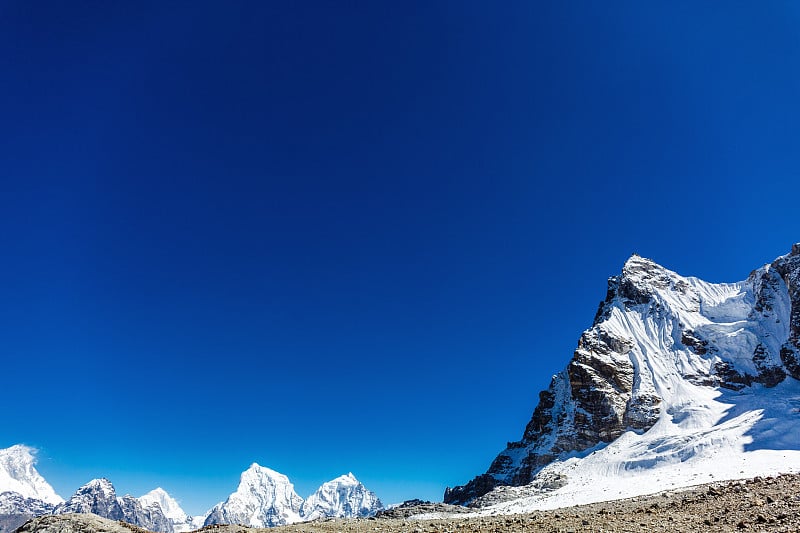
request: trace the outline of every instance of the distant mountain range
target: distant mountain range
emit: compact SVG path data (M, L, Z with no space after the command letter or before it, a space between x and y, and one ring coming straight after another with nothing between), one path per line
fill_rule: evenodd
M95 479L82 486L65 502L36 470L34 450L23 445L16 445L0 451L0 533L10 532L30 518L48 514L89 513L113 520L121 520L154 532L177 533L198 529L204 525L221 524L241 524L258 527L267 527L330 517L364 517L373 515L384 507L379 499L350 473L325 483L305 501L297 495L292 484L286 476L254 463L242 473L239 486L227 499L202 516L189 516L167 492L158 488L138 498L128 495L118 496L112 483L106 479Z

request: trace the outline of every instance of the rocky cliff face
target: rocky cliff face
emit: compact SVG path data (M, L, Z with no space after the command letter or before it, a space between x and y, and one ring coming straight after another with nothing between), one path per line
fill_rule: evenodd
M173 533L173 528L171 523L157 504L149 505L145 507L134 497L128 495L118 498L115 489L108 479L94 479L78 489L69 500L55 507L53 514L90 513L111 520L120 520L152 531L164 533Z
M534 481L543 467L562 457L613 441L627 432L646 433L667 413L672 416L692 401L685 399L702 387L738 390L756 385L773 388L787 378L800 379L800 245L793 246L791 253L754 271L744 283L714 284L678 275L645 258L634 255L625 263L621 275L609 279L607 296L598 309L592 328L583 333L569 365L553 378L548 389L539 393L539 402L519 442L510 442L491 464L488 471L464 485L445 490L445 503L469 504L497 487L526 485Z
M164 514L162 509L158 504L144 505L136 498L130 495L126 495L119 499L120 506L124 517L124 521L144 528L150 531L166 533L171 533L174 529L172 523Z

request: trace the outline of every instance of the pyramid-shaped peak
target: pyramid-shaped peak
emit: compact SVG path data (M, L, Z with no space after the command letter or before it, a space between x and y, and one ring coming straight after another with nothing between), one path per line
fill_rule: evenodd
M260 465L254 462L250 467L241 474L240 481L240 487L245 487L257 485L259 486L266 485L291 485L289 478L285 475L272 469Z
M270 468L262 466L255 462L253 462L244 473L256 473L273 477L287 477L282 474Z
M664 268L658 264L654 261L648 258L642 256L634 252L626 261L624 265L623 270L627 269L656 268Z

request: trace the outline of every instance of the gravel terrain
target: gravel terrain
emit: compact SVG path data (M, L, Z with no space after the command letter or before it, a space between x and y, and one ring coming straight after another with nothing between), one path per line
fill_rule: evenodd
M419 520L408 517L318 521L268 529L253 529L240 526L209 526L199 531L211 533L370 533L374 532L403 533L450 532L454 533L525 532L617 532L758 531L800 533L800 475L782 475L775 477L757 478L749 480L713 483L654 495L521 515L486 516L456 515L445 519ZM88 515L66 515L54 517L42 517L29 522L18 531L28 533L75 533L84 531L116 533L138 532L143 530ZM417 509L424 513L436 512L438 504L424 504Z

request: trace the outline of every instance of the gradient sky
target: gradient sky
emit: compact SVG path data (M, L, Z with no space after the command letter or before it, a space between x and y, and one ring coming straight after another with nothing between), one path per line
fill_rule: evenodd
M8 0L0 3L0 296L0 448L23 442L41 449L39 469L64 498L92 477L108 476L123 494L165 487L191 513L202 513L235 489L240 472L255 461L289 475L304 498L324 481L351 471L387 503L415 497L440 501L444 489L482 473L508 440L518 440L549 377L565 366L606 291L606 282L634 251L681 273L715 281L738 281L800 241L800 8L796 2L198 2L35 2Z

